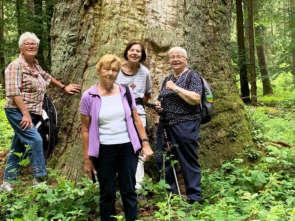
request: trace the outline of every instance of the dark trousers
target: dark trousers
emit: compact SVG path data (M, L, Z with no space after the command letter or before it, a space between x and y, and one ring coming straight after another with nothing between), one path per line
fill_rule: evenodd
M120 192L124 208L125 216L126 221L132 221L136 220L137 214L137 195L135 191L135 174L137 166L138 159L138 155L134 153L134 151L131 143L124 143L126 144L110 145L100 145L100 153L98 158L91 158L97 171L99 184L100 188L100 207L101 221L110 221L117 220L113 217L115 214L116 182L116 178L118 177Z
M198 144L197 140L199 136L199 127L200 123L197 121L187 121L182 123L181 123L170 126L159 125L158 132L158 147L165 149L166 145L165 140L160 130L166 130L168 138L172 145L171 151L167 153L168 159L165 163L165 177L166 181L170 186L172 192L177 194L177 188L176 183L171 165L171 159L173 160L173 158L179 161L181 168L185 184L186 192L187 197L189 201L201 201L201 169L198 160ZM163 159L160 160L163 162Z

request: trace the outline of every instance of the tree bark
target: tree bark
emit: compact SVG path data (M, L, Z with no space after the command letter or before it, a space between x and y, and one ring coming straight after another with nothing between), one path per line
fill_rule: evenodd
M204 76L210 83L213 89L214 94L216 115L210 123L201 128L202 139L201 146L201 153L206 165L214 166L220 164L226 159L233 157L249 145L251 140L248 124L245 118L244 108L233 80L233 72L230 66L230 30L232 1L197 1L192 0L187 1L186 12L186 18L185 45L189 52L190 64Z
M251 88L251 103L254 105L258 104L257 103L257 90L256 79L255 60L255 56L254 29L254 21L253 10L254 12L253 4L253 0L248 0L247 4L248 12L248 34L249 54L249 68L248 68L250 76Z
M136 0L131 1L119 0L84 1L72 0L71 4L63 2L58 2L55 7L51 32L52 38L52 74L66 83L73 82L81 83L84 90L96 82L95 64L99 58L106 53L114 53L122 56L123 50L127 42L133 39L142 39L147 47L148 57L146 64L151 70L153 85L152 98L156 100L161 82L169 71L167 63L167 52L170 47L177 45L185 46L189 51L192 66L201 72L212 85L216 96L216 115L210 124L203 128L202 153L201 161L204 166L211 167L218 166L225 160L241 152L242 148L252 144L248 125L242 103L232 79L232 72L230 68L229 46L230 16L231 1L205 3L195 4L196 1L152 0L148 1ZM62 96L57 90L52 95L59 111L60 133L60 142L50 164L72 179L76 179L82 175L82 149L80 133L80 115L78 110L80 95L72 97ZM156 116L149 114L151 123L155 124Z
M0 84L3 85L4 85L4 77L5 63L4 46L5 39L4 38L4 7L3 0L0 0Z
M256 38L257 42L256 43L256 49L258 61L258 63L260 70L262 83L263 89L263 95L268 95L273 94L273 92L269 76L268 71L265 55L264 42L265 27L262 25L257 25L255 28Z
M241 97L244 103L249 104L250 102L250 92L248 80L247 66L246 55L245 45L244 32L244 24L242 0L236 0L236 8L237 22L236 20L237 34L238 54L239 73L240 77L240 85Z

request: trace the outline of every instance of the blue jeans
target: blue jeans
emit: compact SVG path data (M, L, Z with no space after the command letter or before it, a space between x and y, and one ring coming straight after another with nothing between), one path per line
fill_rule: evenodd
M41 136L35 127L25 129L25 130L21 129L20 124L23 116L19 109L15 108L6 108L5 110L6 116L15 133L12 142L10 152L9 152L6 166L4 174L4 180L7 181L16 179L19 172L20 166L20 162L25 156L29 156L31 163L34 177L37 178L43 177L47 175L46 170L45 161L43 151L43 142ZM34 123L34 120L35 116L31 116ZM29 145L29 148L26 148L25 145Z

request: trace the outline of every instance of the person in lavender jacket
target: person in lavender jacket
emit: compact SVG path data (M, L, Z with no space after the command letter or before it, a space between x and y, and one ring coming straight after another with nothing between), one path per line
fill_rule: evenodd
M96 70L99 77L98 83L87 90L83 93L80 104L80 109L82 125L81 129L83 145L84 165L84 171L91 178L93 171L96 173L100 185L100 212L102 221L117 220L114 218L115 212L116 178L118 176L120 191L124 207L125 217L126 221L132 221L136 220L137 214L137 195L135 189L135 174L138 161L138 156L140 149L145 157L149 158L153 153L148 140L147 135L137 112L134 96L131 90L132 104L132 111L130 109L126 95L126 89L125 87L115 83L121 65L120 60L116 55L107 54L102 57L96 65Z

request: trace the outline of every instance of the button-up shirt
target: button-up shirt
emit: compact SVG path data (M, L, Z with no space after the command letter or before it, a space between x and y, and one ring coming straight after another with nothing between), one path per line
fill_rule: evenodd
M29 66L21 54L19 57L15 60L9 64L5 71L5 81L6 103L5 108L18 108L13 99L14 96L22 96L25 104L29 112L40 115L42 114L42 107L45 91L46 93L46 88L49 84L51 80L51 76L43 70L36 60L35 63L35 69Z

